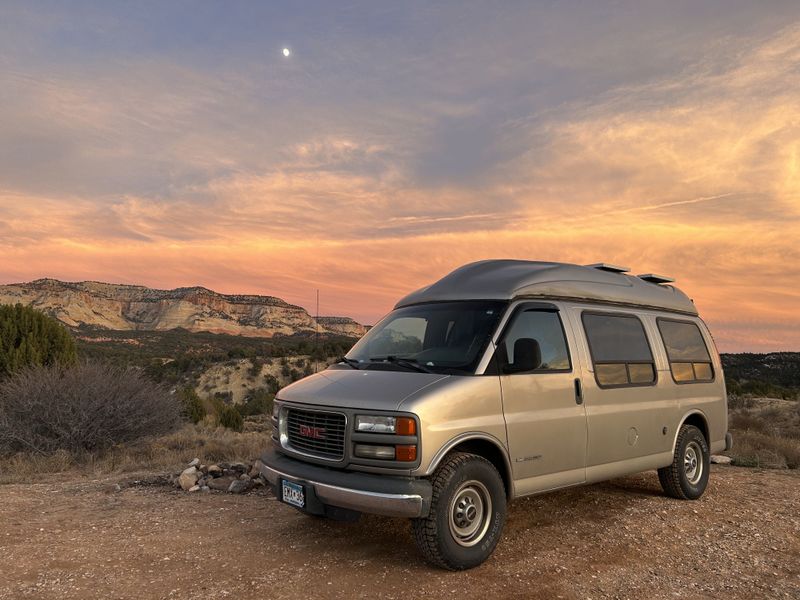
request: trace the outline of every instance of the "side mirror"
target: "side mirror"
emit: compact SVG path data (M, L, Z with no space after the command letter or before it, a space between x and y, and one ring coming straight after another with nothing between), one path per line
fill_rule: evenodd
M538 369L541 365L541 350L538 341L532 338L520 338L515 341L514 348L514 363L506 364L503 368L503 372L507 374L531 371Z

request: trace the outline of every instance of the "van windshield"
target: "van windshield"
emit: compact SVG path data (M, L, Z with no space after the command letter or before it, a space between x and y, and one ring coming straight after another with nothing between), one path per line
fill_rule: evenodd
M503 301L458 301L415 305L394 310L369 331L346 355L347 363L355 368L430 372L448 374L473 374L507 304Z

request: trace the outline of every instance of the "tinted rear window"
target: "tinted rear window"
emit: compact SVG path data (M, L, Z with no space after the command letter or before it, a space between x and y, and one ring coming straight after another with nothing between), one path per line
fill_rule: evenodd
M670 361L684 361L688 362L695 361L701 362L710 360L710 356L698 327L695 323L672 321L660 319L658 324L662 337Z
M583 319L593 358L596 363L613 362L644 361L652 361L652 354L641 321L633 316L585 313Z
M712 381L714 377L713 368L709 352L699 328L695 322L670 320L661 318L657 320L658 326L668 357L672 374L675 381L679 383L704 382Z
M587 312L582 315L585 332L588 340L597 382L600 387L610 387L652 385L656 380L655 366L652 354L642 322L633 315L612 314Z

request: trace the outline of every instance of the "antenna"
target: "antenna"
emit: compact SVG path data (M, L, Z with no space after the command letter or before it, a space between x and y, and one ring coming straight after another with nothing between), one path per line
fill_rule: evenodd
M315 319L316 329L315 333L314 358L314 365L315 373L319 372L318 371L319 330L320 326L319 321L319 288L316 291L316 315Z

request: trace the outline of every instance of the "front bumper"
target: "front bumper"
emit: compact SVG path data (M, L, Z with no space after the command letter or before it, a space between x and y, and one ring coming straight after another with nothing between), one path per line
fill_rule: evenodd
M414 518L428 516L432 492L430 481L424 479L350 472L323 467L288 457L271 448L262 453L260 470L262 475L270 484L280 499L280 483L282 479L302 485L311 490L322 504L347 510L396 517Z

